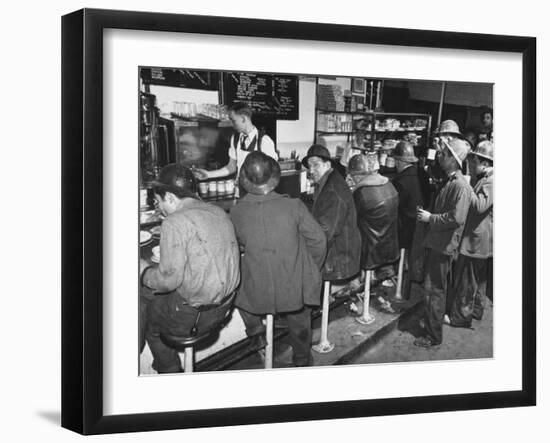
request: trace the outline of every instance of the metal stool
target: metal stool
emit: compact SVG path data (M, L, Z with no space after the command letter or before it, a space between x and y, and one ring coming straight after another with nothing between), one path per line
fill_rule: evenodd
M364 293L363 300L363 311L361 316L355 318L356 321L364 325L372 324L376 318L369 313L370 293L370 289L371 279L373 271L371 270L366 270L365 275Z
M331 285L330 281L325 281L324 284L323 297L322 316L321 337L319 343L311 347L313 351L320 353L327 353L331 352L334 348L334 344L329 342L328 337L328 328L329 306L329 302Z
M184 372L193 372L194 358L194 346L198 343L218 332L228 316L235 294L233 293L220 303L214 304L202 305L195 308L197 313L193 326L190 331L189 335L179 336L161 333L160 338L165 345L178 351L181 359L181 353L184 353ZM199 321L201 317L206 311L210 317L208 324L203 326L202 330L199 329Z
M266 347L265 364L265 369L271 369L273 366L273 351L274 347L273 342L273 314L266 314L266 339L267 343Z
M405 255L405 249L401 247L400 252L400 257L398 269L398 274L397 285L395 295L395 299L399 300L403 300L402 291L403 275L403 271Z

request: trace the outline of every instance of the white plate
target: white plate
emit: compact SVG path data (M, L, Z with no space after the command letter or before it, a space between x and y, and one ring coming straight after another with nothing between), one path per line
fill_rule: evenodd
M150 232L146 231L140 231L140 243L144 243L149 241L152 237L152 235Z
M151 261L155 263L159 263L160 259L154 255L151 256Z

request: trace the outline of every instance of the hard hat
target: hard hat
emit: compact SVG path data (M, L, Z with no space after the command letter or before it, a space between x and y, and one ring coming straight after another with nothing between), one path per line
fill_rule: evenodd
M152 184L154 188L159 188L172 193L179 198L189 197L193 198L197 198L197 181L190 169L180 164L173 163L165 166L160 171L157 179Z
M444 120L435 131L435 135L438 135L444 133L451 134L456 136L460 138L464 137L460 132L458 124L455 121L451 120Z
M252 194L263 195L267 194L277 187L280 180L281 170L277 161L263 153L258 151L254 151L247 156L242 166L239 179L241 184L246 191Z
M365 154L359 154L355 155L349 160L348 167L348 172L353 175L367 175L379 170L380 166L378 160L378 155L375 153L367 153Z
M475 150L472 154L473 155L493 161L493 154L494 146L492 142L487 140L480 142L477 146Z
M405 162L412 163L418 162L418 158L415 156L414 149L411 143L407 141L400 141L396 146L394 151L394 155L393 155L396 160L400 160Z
M466 140L458 139L453 139L449 141L443 140L445 147L447 147L460 166L462 166L462 164L465 159L470 152L470 144Z

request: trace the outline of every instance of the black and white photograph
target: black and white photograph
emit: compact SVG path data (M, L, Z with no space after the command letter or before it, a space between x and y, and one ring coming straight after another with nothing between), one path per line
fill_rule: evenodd
M421 79L364 77L307 73L210 70L195 66L139 66L135 81L138 101L139 153L139 212L136 216L139 269L139 375L224 371L296 370L305 367L317 367L489 359L494 357L493 305L498 302L493 290L493 173L499 109L494 109L493 83L452 81L438 78Z

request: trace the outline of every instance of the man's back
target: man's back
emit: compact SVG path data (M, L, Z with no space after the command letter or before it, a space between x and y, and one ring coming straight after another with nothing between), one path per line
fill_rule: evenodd
M372 269L392 262L398 259L397 225L398 195L390 181L373 185L358 186L353 195L357 211L358 224L362 239L362 248L361 263L363 268Z
M165 219L161 227L161 239L160 243L161 257L157 273L151 273L149 286L166 290L176 290L186 303L193 305L209 304L218 302L235 290L239 281L239 252L233 226L227 215L222 209L195 199L189 199L182 208L171 214Z

